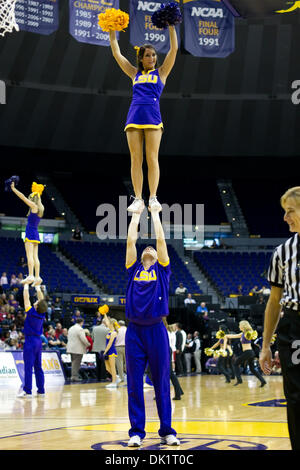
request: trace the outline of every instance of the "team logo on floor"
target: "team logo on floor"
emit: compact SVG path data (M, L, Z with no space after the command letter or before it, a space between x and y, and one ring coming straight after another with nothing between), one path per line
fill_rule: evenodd
M267 446L255 442L251 442L235 439L229 439L223 438L219 439L213 438L188 437L184 438L180 438L181 449L194 451L195 450L266 450ZM91 446L94 450L112 451L111 450L117 451L124 450L132 450L132 448L128 448L127 444L127 440L118 440L114 441L110 441L98 443ZM147 438L144 442L140 450L158 451L156 450L169 450L171 448L160 444L157 438Z

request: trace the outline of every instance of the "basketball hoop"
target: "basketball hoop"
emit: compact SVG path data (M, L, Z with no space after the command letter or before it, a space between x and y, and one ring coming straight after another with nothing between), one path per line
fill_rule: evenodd
M11 33L14 29L19 32L19 27L15 19L15 5L17 0L0 0L0 36L4 36L7 32Z

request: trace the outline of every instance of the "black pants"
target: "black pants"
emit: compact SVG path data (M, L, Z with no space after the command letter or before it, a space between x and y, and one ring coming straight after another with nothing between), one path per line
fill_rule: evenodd
M172 351L170 348L170 379L172 384L174 388L176 398L177 397L179 397L184 394L177 377L172 368ZM148 365L146 369L146 373L152 382L152 376L151 371L149 365Z
M254 375L259 379L261 383L264 383L265 381L259 371L255 369L254 363L255 355L253 350L251 349L252 350L247 350L242 353L235 361L234 365L234 369L236 377L239 382L242 382L240 370L240 365L246 363L249 365L249 368L253 375Z
M184 373L183 364L183 355L181 351L178 354L176 351L175 361L176 371L177 375L182 375Z
M107 377L107 372L105 366L105 362L102 356L97 351L96 354L96 368L97 380L105 380Z
M233 379L235 378L235 374L233 364L233 356L230 356L228 352L228 356L226 357L226 361L225 361L227 369L228 369L231 376L231 379Z
M228 358L220 356L218 359L217 366L219 372L225 376L227 382L230 382L231 376L231 372L227 369L226 360Z
M278 334L277 338L278 348L282 371L284 392L287 403L287 416L288 426L292 450L300 450L300 362L300 352L299 354L300 345L293 342L300 341L300 315L296 312L286 309L284 315L281 319L278 326Z

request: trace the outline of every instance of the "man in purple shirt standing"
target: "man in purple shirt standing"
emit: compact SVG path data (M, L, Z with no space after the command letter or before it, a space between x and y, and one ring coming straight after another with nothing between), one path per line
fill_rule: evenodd
M171 272L166 242L158 211L153 209L151 213L156 236L156 249L149 246L142 253L141 260L137 259L136 243L140 218L140 214L133 213L128 231L126 257L126 267L128 274L128 281L126 295L126 316L129 321L125 342L127 374L128 402L129 417L131 425L129 432L130 439L128 443L129 447L140 447L145 435L145 408L143 386L143 377L147 363L149 363L155 392L157 408L160 421L159 434L161 438L161 444L170 445L181 445L176 436L176 432L171 426L172 417L170 393L170 351L168 335L164 320L169 313L168 303L169 283Z

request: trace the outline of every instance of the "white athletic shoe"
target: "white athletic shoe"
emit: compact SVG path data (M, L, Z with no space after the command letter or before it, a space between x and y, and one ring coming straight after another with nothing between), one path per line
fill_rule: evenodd
M28 276L20 282L22 283L20 284L30 284L34 282L35 278L32 276Z
M128 212L133 213L137 213L141 214L143 212L145 205L143 199L141 199L134 197L134 201L132 203L127 209Z
M32 398L32 394L28 394L23 390L22 390L18 393L17 397L20 398Z
M156 195L155 197L151 197L149 200L149 203L148 208L151 213L152 210L160 212L162 210L162 206L161 205L158 201Z
M171 435L166 435L168 436L161 437L160 444L162 444L172 446L178 446L180 445L180 441L175 437L177 436Z
M128 447L140 447L142 443L142 439L137 435L133 435L135 436L132 436L128 442Z
M43 281L44 280L40 277L35 277L34 280L33 284L32 282L32 287L39 286L40 286Z
M104 387L108 388L117 388L117 383L109 383L109 384Z

